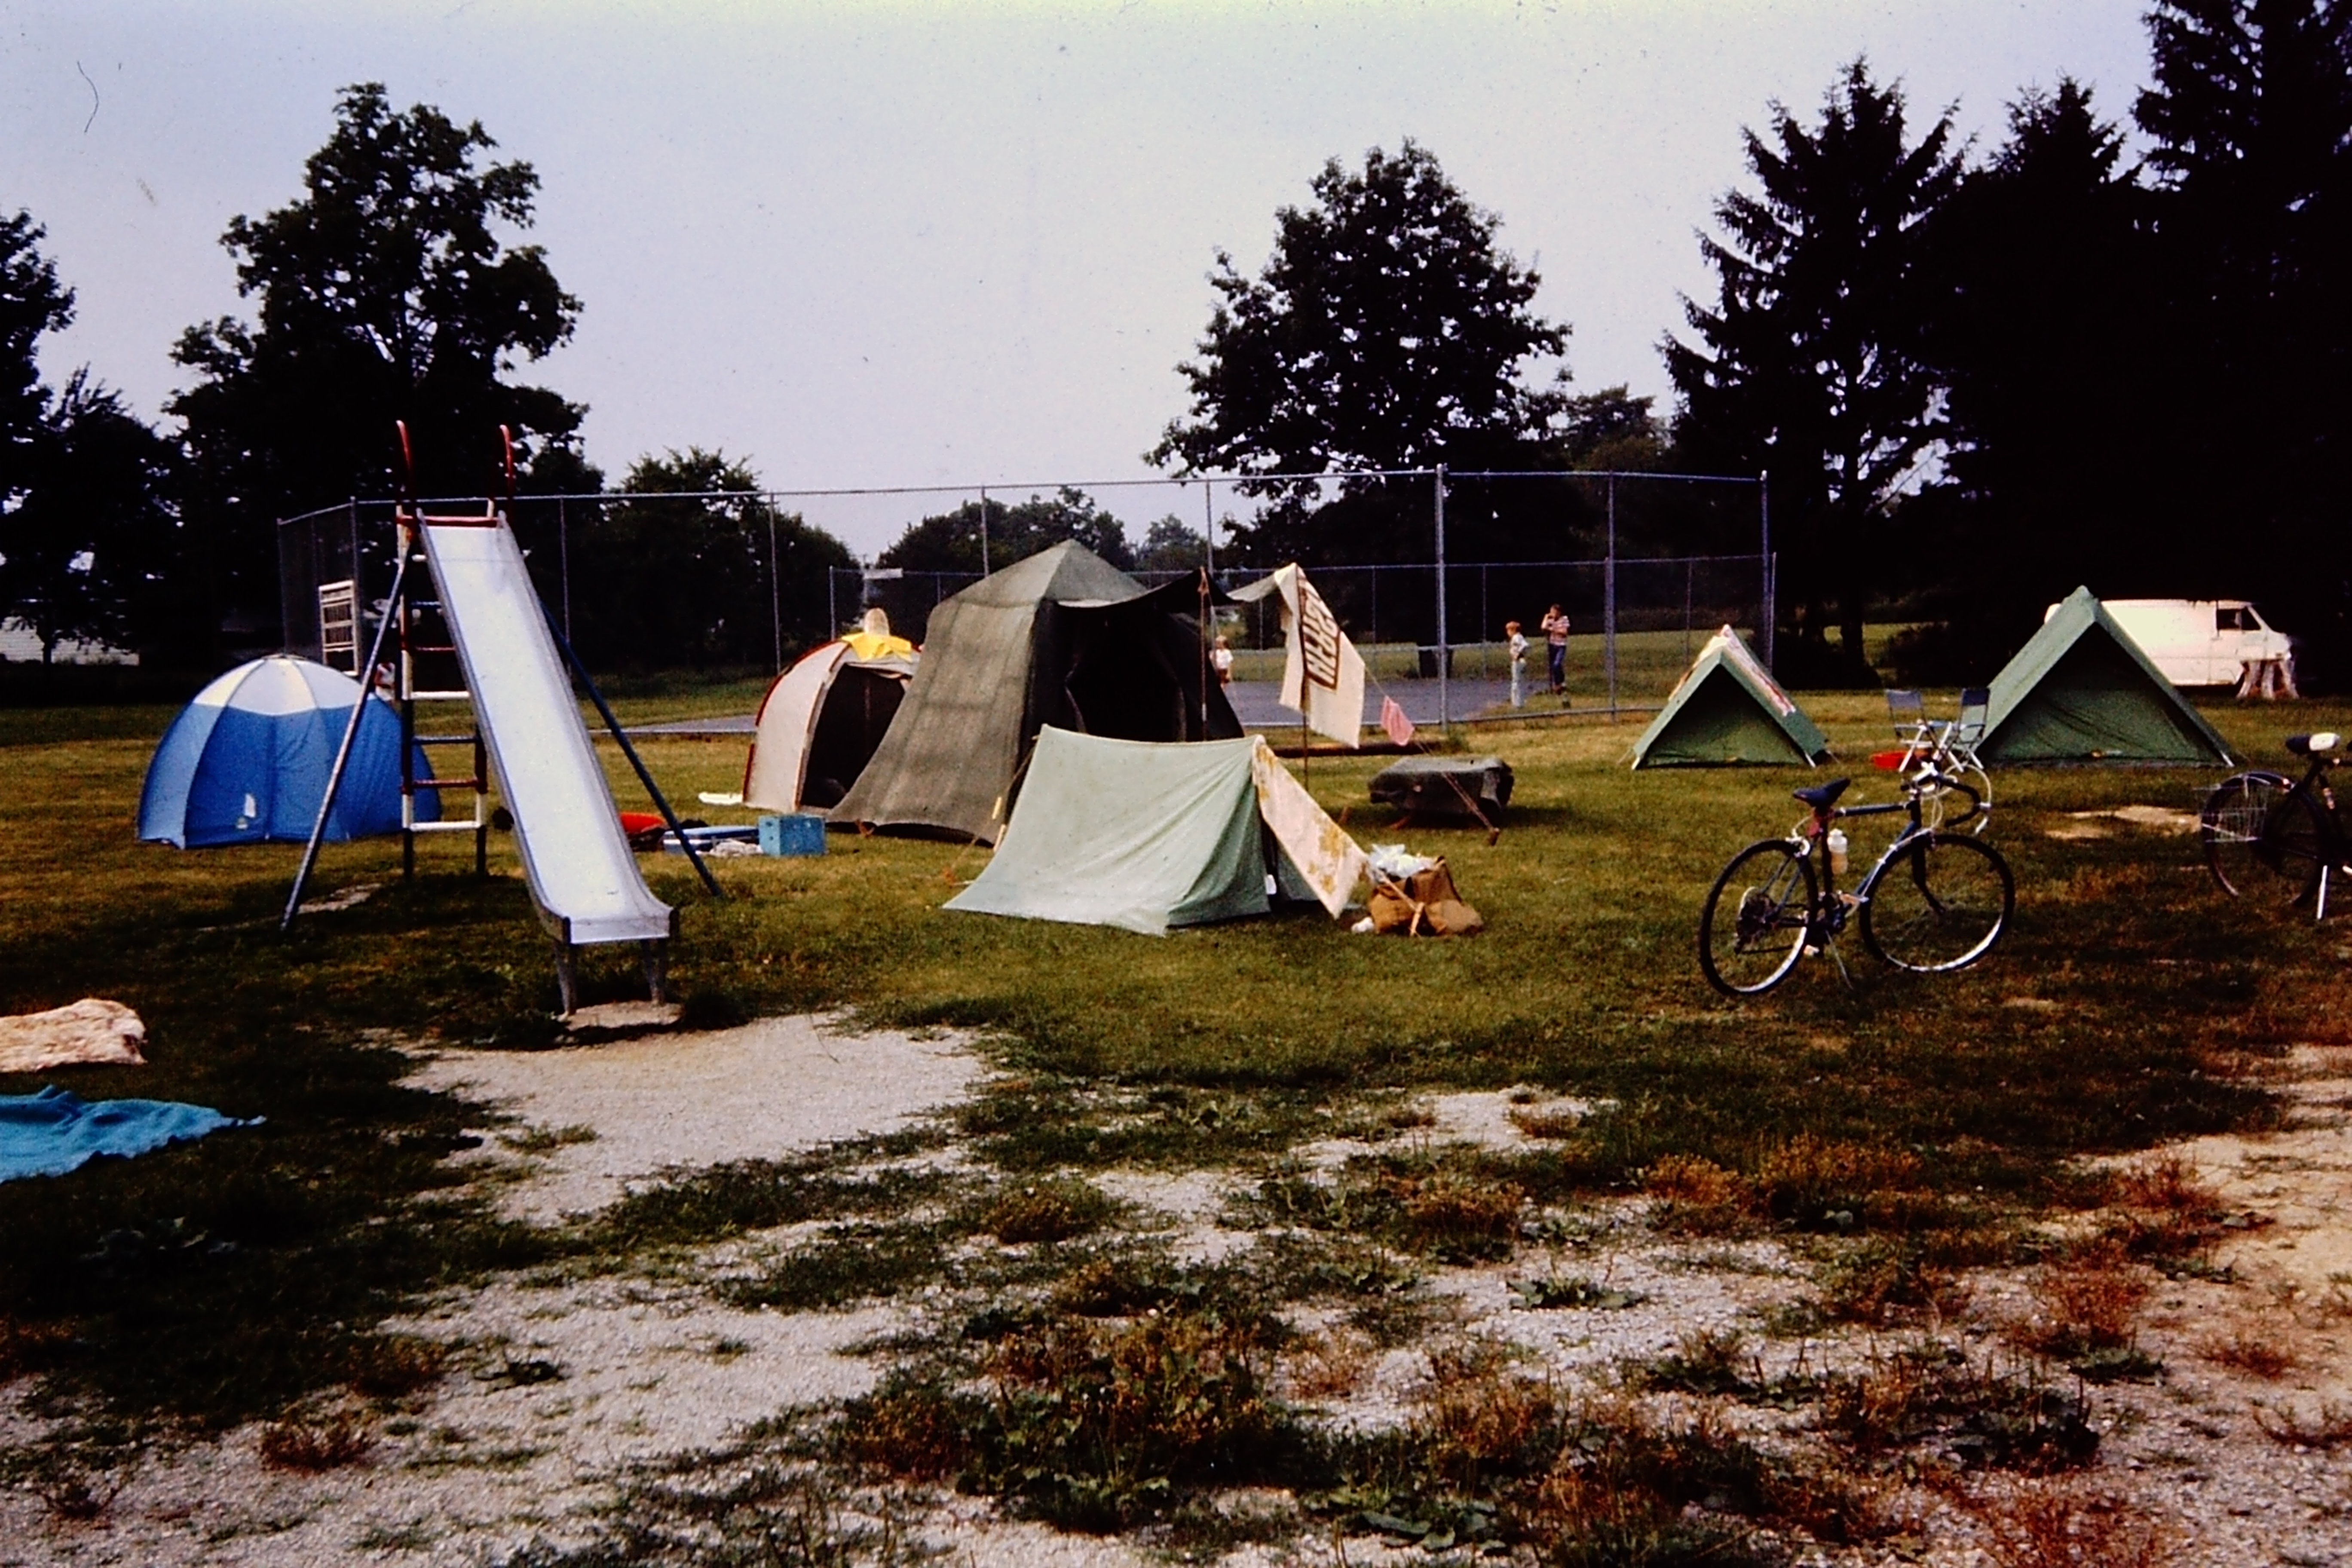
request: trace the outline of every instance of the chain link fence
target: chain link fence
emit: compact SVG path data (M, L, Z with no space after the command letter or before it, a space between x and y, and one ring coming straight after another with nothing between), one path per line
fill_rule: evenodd
M1416 718L1462 719L1508 709L1507 623L1517 621L1530 643L1521 690L1528 710L1656 707L1709 634L1737 626L1769 661L1774 591L1769 539L1757 481L1643 474L1448 475L1442 493L1432 473L1391 476L1349 491L1330 478L1293 482L1289 508L1230 479L1101 489L1121 507L1129 542L1149 525L1160 547L1130 574L1155 585L1197 571L1167 563L1171 540L1188 538L1221 588L1239 587L1281 560L1297 559L1365 656L1377 689L1412 693ZM593 668L775 669L879 606L900 633L921 642L934 606L981 578L981 572L881 569L845 563L825 532L890 541L922 518L983 520L1022 486L881 491L518 498L510 518L544 605ZM380 619L393 569L392 503L359 500L283 521L278 527L281 604L288 649L349 667ZM1265 602L1219 607L1216 629L1236 651L1236 682L1279 679L1279 613ZM1555 605L1570 620L1563 693L1551 693L1541 619ZM1234 526L1269 563L1232 559ZM477 500L427 504L430 511L478 511ZM1543 554L1503 546L1569 544Z

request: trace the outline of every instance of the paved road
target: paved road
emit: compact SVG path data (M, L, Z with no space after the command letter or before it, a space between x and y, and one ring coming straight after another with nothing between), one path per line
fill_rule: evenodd
M1297 715L1279 705L1277 682L1236 682L1227 688L1228 699L1245 728L1276 730L1298 724ZM1451 681L1446 710L1455 721L1505 710L1509 696L1506 680L1465 678ZM635 733L661 735L750 734L755 727L752 715L734 715L632 727ZM1402 680L1386 689L1417 727L1439 722L1439 688L1434 680ZM1558 700L1540 691L1528 693L1525 710L1531 714L1559 711ZM1368 727L1378 724L1382 690L1368 686L1363 721Z

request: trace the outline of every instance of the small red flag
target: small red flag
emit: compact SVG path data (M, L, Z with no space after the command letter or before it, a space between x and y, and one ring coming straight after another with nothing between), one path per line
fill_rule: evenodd
M1393 698L1383 694L1380 719L1380 726L1391 742L1401 747L1410 744L1414 737L1415 728L1402 708Z

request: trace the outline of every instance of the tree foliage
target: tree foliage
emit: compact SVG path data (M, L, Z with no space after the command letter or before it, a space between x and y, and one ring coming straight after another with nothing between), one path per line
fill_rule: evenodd
M1724 237L1703 239L1703 255L1718 278L1714 304L1684 301L1695 344L1670 337L1662 347L1684 406L1681 437L1696 460L1726 472L1771 471L1774 512L1786 558L1784 579L1806 611L1804 629L1819 633L1833 605L1848 658L1857 659L1886 504L1940 433L1939 383L1926 357L1927 325L1941 306L1927 223L1958 185L1962 168L1948 112L1913 142L1900 87L1879 87L1858 58L1827 93L1815 126L1774 104L1769 136L1745 132L1748 165L1759 189L1728 193L1716 209Z
M478 493L495 480L499 425L514 429L525 458L572 437L584 410L551 391L510 381L516 358L541 358L571 335L580 303L561 288L539 247L506 243L500 233L530 226L539 180L529 163L485 161L496 144L478 122L460 126L429 105L394 112L379 83L344 89L329 141L306 163L302 196L257 220L236 216L222 241L236 258L239 293L258 302L255 323L226 317L187 330L173 354L198 380L173 402L192 463L191 506L221 567L226 605L275 619L274 519L348 498L392 494L399 482L392 436L395 419L409 424L424 493Z
M926 517L912 524L876 559L878 566L913 571L979 574L982 570L982 526L986 524L986 565L995 571L1062 542L1075 541L1124 571L1137 564L1121 521L1080 490L1066 487L1051 499L1032 495L1025 501L1009 504L995 499L967 501L951 511Z
M768 504L757 474L719 452L691 448L638 459L625 476L613 501L571 508L571 604L574 644L593 667L614 669L767 668L774 664L780 637L784 659L835 635L827 612L825 571L856 564L848 550L834 536Z
M37 359L38 340L71 323L75 301L72 290L60 283L54 264L37 249L46 231L23 211L0 220L0 509L12 508L28 482L31 455L47 414L49 395L40 379Z
M2291 628L2314 639L2339 679L2352 675L2352 559L2342 547L2341 476L2352 419L2352 5L2343 0L2163 0L2149 14L2154 79L2134 107L2161 199L2154 207L2175 384L2204 389L2168 432L2174 486L2210 530L2216 522L2264 539L2264 551L2232 566L2227 591L2262 595Z
M67 639L153 645L170 626L178 541L173 496L174 448L80 369L55 394L40 380L37 360L38 339L70 323L75 298L37 247L45 231L23 212L0 221L0 612L25 621L40 639L45 663Z

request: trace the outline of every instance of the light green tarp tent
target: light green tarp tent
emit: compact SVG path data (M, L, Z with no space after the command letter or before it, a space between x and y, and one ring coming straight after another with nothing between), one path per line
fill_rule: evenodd
M1756 659L1736 630L1727 625L1708 640L1634 747L1633 767L1802 763L1811 766L1830 753L1827 739Z
M1985 763L2097 762L2137 763L2227 764L2231 759L2226 744L2085 587L2078 587L1997 675L1990 685L1985 731L1975 751Z
M1196 620L1198 584L1184 579L1150 591L1082 546L1066 542L1022 560L940 603L929 616L921 658L888 730L846 795L827 815L835 823L939 833L993 843L1013 803L1024 751L1044 725L1138 741L1173 742L1236 737L1243 733L1221 687L1203 683L1204 658Z
M1266 744L1259 737L1192 743L1149 743L1098 738L1046 726L1039 735L1017 807L982 875L944 906L950 910L1119 927L1145 933L1268 912L1270 872L1284 898L1315 901L1320 894L1271 833L1255 771ZM1353 880L1362 858L1335 824L1309 803L1311 819L1286 823L1312 861L1318 842L1339 851L1325 890Z

